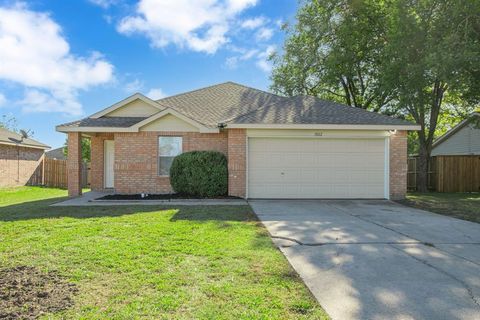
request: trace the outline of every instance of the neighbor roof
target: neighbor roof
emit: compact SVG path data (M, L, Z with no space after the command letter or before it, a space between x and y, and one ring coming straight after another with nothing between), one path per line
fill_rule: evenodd
M66 160L67 158L64 152L64 147L60 147L46 152L45 154L47 158L61 160Z
M309 96L284 97L231 82L219 84L153 101L147 98L141 100L152 103L161 110L157 114L171 110L208 128L216 128L222 123L232 127L237 127L259 125L343 125L349 126L356 125L367 125L384 128L397 127L415 130L419 126L407 121L324 100ZM124 104L118 103L87 118L58 126L63 131L69 131L69 128L110 128L110 132L117 128L130 128L125 130L129 130L148 118L133 117L103 117ZM122 101L127 103L136 97L145 97L140 94L136 94ZM156 118L154 114L149 118Z
M47 145L30 138L27 138L22 140L22 136L19 134L4 128L0 128L0 144L7 145L19 145L23 147L37 148L42 149L48 149L51 148Z
M434 141L432 147L436 147L437 146L454 134L464 127L476 118L480 119L480 110L476 111L471 114L465 119L459 123L454 127L438 138Z

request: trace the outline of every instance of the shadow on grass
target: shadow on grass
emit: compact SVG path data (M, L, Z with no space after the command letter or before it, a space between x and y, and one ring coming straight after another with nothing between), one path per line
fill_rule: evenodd
M8 205L0 207L0 221L14 221L68 217L79 219L106 217L115 217L140 213L156 212L164 210L177 210L170 220L172 222L185 220L201 222L205 221L257 221L256 216L248 206L189 206L149 205L115 206L88 206L50 207L51 204L67 199L64 197L39 200Z

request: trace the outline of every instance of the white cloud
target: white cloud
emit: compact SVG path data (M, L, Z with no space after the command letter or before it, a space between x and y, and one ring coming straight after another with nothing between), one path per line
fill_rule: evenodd
M118 0L88 0L93 4L94 4L103 8L108 8L113 5L118 3Z
M271 72L272 68L272 63L268 60L272 54L274 54L276 50L276 48L274 45L270 45L262 52L257 55L257 60L256 65L262 70L267 73Z
M259 41L265 41L270 40L273 35L273 30L270 28L261 28L256 34L256 39Z
M136 79L132 81L125 84L124 89L125 92L129 94L132 94L141 91L141 90L144 86L144 83L138 79Z
M145 95L148 97L153 100L157 100L166 97L166 95L163 91L162 89L158 88L153 88Z
M1 93L0 94L0 107L6 104L7 100L5 96Z
M265 24L268 21L263 17L255 17L257 18L253 18L245 20L241 23L241 27L247 29L255 29Z
M225 63L226 67L230 69L234 69L238 67L239 62L248 60L255 56L258 52L258 50L256 49L246 50L242 50L238 49L242 54L237 56L233 56L226 59Z
M163 0L140 0L136 10L136 14L123 18L118 27L118 31L124 34L140 33L149 38L152 46L160 48L172 44L199 52L214 53L223 45L229 42L227 34L230 30L234 20L242 11L256 4L258 0L198 0L194 1L186 0L167 1Z
M113 66L98 53L93 53L85 58L71 54L68 42L63 37L61 28L48 14L32 11L22 4L18 4L12 7L0 7L0 79L11 81L26 87L25 96L21 103L26 111L58 111L73 115L78 115L82 113L82 108L78 100L78 92L85 89L111 81L113 77Z

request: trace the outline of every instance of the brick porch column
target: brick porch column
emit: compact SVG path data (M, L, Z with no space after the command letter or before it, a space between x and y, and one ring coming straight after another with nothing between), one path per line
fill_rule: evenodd
M82 150L81 149L81 133L77 132L68 132L68 146L67 169L67 175L68 195L71 197L79 196L82 194L81 181Z
M408 168L407 159L407 131L398 131L390 136L390 146L389 150L390 162L390 199L394 200L403 199L405 198L407 190L407 166Z
M246 129L229 129L228 132L228 195L245 198L246 194L246 155L247 151L246 148Z

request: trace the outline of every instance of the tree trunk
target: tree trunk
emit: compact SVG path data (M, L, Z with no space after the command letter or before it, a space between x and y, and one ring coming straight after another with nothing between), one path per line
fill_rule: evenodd
M417 191L420 192L428 192L428 174L430 158L430 152L428 152L427 147L420 139L420 144L418 161L417 184Z

